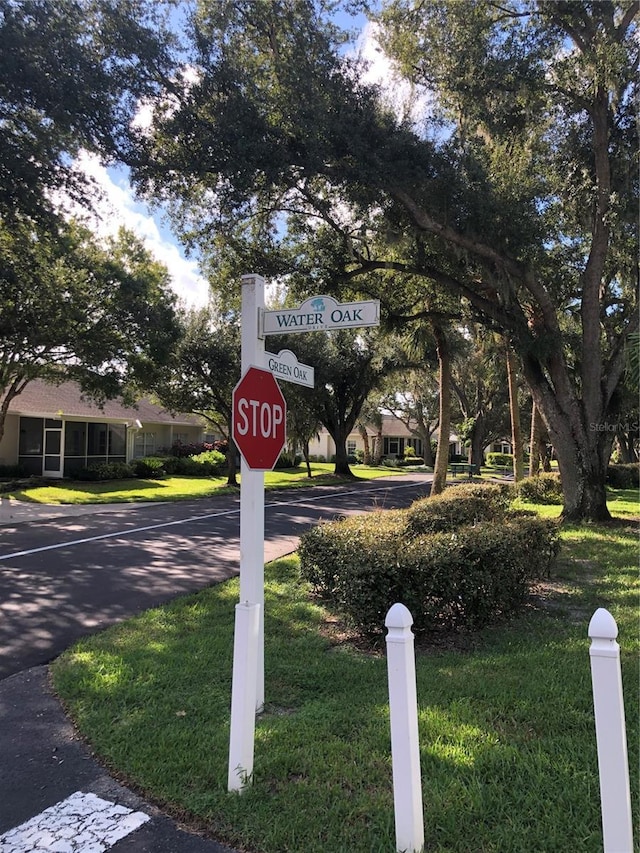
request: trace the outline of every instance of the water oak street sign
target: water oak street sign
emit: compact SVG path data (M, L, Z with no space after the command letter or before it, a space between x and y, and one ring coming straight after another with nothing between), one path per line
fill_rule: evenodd
M276 354L265 352L265 367L275 376L279 379L311 388L313 388L315 379L314 374L314 367L299 362L295 354L287 348Z
M234 440L248 467L252 470L263 471L272 470L286 442L286 403L278 384L272 373L268 370L252 366L245 373L234 389L232 400L232 432Z
M276 334L318 331L336 329L375 326L380 324L380 300L362 301L351 303L339 303L330 296L321 295L312 297L301 304L299 308L270 311L262 311L261 316L260 329L262 336Z

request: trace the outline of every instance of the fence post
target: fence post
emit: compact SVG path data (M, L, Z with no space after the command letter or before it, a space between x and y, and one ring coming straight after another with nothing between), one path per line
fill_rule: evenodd
M423 807L419 748L414 638L411 628L413 621L411 614L404 604L396 603L389 609L385 621L388 632L386 637L387 649L393 781L396 840L397 852L416 853L424 848Z
M234 651L233 662L230 735L228 781L228 790L241 792L250 784L253 771L254 751L258 656L258 639L260 620L260 604L244 602L236 605L235 612Z
M588 634L591 640L590 654L601 801L604 853L632 853L632 822L629 775L620 658L620 648L616 640L618 630L615 620L605 608L598 608L589 623Z

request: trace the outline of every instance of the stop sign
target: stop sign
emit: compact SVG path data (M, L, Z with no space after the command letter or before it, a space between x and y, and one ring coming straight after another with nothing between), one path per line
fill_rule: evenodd
M285 445L286 437L286 403L278 384L270 371L255 367L250 367L234 388L232 402L232 432L234 440L248 467L254 470L272 470Z

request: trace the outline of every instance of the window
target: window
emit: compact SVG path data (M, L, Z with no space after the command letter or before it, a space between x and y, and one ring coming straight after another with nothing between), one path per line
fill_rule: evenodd
M126 454L126 426L118 424L109 424L108 439L108 452L109 456L115 456L124 457Z
M187 433L174 433L173 441L177 444L185 445L189 443L189 438Z
M143 432L141 431L136 433L134 455L137 457L142 457L152 455L155 453L155 434L152 432Z
M347 440L346 445L346 447L347 455L351 455L351 456L355 455L356 451L356 441L354 440Z
M106 457L107 451L107 424L103 423L88 423L87 456L97 456Z
M67 422L65 432L65 457L86 457L86 431L87 423Z
M393 456L399 456L403 450L403 442L398 438L389 437L391 438L384 438L383 447L384 455Z
M20 422L19 455L40 456L43 454L43 420L39 418L21 417Z

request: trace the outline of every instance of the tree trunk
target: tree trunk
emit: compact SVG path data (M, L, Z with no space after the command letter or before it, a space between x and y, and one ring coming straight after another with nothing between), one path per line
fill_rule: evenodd
M541 415L534 401L532 405L531 423L529 476L533 477L538 474L543 463L543 455L541 451L541 435L543 425Z
M236 459L238 451L234 442L230 437L227 444L226 456L227 466L227 485L232 486L237 486L237 468Z
M623 463L638 463L638 456L634 444L634 435L631 431L627 432L619 431L616 435L620 456L620 461Z
M342 431L336 432L330 432L336 447L334 475L343 477L353 479L354 475L350 468L348 460L348 456L346 448L346 441L350 430L342 435Z
M484 450L486 442L485 440L486 436L485 421L484 415L481 414L476 417L473 429L470 438L470 463L479 467L484 464Z
M433 323L434 335L436 339L439 368L440 403L439 414L439 434L434 471L434 476L430 495L436 495L442 492L446 485L446 479L449 460L450 427L451 417L451 359L446 336L439 324Z
M312 473L310 465L309 450L309 441L304 441L302 444L302 451L307 471L308 478L312 478Z
M604 419L587 421L579 403L566 386L552 393L549 384L538 363L523 353L525 376L536 405L542 416L558 461L562 483L564 503L561 519L572 522L593 521L605 521L611 518L606 502L606 474L614 435L607 430Z
M567 442L554 436L554 446L558 460L563 487L564 503L562 514L562 519L569 522L594 521L609 521L611 517L606 502L606 488L605 484L608 459L604 461L599 453L590 459L588 449L585 456L585 450L575 446L574 442Z
M6 419L10 403L25 389L30 380L21 375L15 378L11 381L7 380L10 383L2 389L0 395L0 442L4 436Z
M517 362L515 354L508 339L506 343L507 365L507 372L510 410L514 481L519 483L524 477L524 461L523 446L518 397L517 370Z
M425 466L429 467L433 467L434 464L433 453L431 445L431 436L428 430L425 430L422 435L423 447L423 458Z
M358 423L358 429L360 434L363 441L363 465L371 465L371 451L368 432L364 424Z
M382 432L381 428L380 428L375 438L375 450L373 456L373 465L378 467L381 463L383 454L383 441Z

